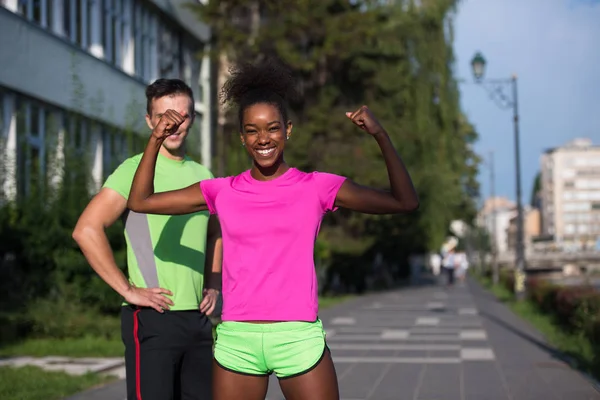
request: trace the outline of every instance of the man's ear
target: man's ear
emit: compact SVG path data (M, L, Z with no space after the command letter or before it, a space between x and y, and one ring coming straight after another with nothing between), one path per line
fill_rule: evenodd
M155 129L154 128L153 124L152 126L151 116L147 114L146 114L145 118L147 125L150 129L151 130Z

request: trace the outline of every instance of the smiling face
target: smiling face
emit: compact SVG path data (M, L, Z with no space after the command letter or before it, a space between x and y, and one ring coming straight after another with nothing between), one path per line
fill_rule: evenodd
M291 134L292 129L292 125L291 121L284 121L281 112L275 105L264 103L257 103L246 108L243 113L241 139L249 154L254 161L254 165L262 169L269 169L273 168L277 169L283 160L283 153L286 141Z
M192 125L194 117L191 98L185 94L175 94L161 97L152 100L151 109L151 114L146 116L146 121L150 129L154 129L162 116L168 109L173 109L183 116L185 120L174 134L168 137L163 143L163 148L172 154L176 154L184 150L185 139Z

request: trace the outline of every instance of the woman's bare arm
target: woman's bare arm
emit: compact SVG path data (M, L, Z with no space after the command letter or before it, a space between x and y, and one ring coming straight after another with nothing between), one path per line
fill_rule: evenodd
M206 202L198 182L182 189L158 193L154 193L154 179L156 163L159 151L165 139L177 129L185 119L180 114L173 110L167 110L154 129L142 157L134 177L127 204L130 210L141 213L175 215L192 213L207 210Z
M380 147L387 169L390 186L390 192L358 185L350 180L344 182L337 193L335 205L339 207L370 214L388 214L412 212L419 207L419 200L411 178L405 166L393 145L387 133L375 118L367 107L363 106L354 113L347 113L348 117L358 126L374 137Z

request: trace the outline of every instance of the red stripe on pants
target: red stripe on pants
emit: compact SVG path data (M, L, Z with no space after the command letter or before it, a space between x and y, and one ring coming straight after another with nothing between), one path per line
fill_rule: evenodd
M138 330L139 326L138 321L138 315L140 311L139 309L134 312L133 319L133 331L135 346L136 362L135 360L136 366L136 394L137 400L142 400L141 391L141 387L140 380L141 382L140 371L140 343L138 335Z

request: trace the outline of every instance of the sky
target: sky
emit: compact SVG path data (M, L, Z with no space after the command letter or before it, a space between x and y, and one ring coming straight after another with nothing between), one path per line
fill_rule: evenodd
M455 77L466 80L461 85L461 106L479 134L475 149L485 162L480 169L481 196L486 199L490 194L489 153L493 151L496 179L495 194L516 200L514 137L512 110L503 110L492 101L484 88L473 83L470 61L477 51L481 51L487 62L485 77L492 79L509 78L515 73L518 79L520 127L522 199L525 205L529 201L535 176L539 170L540 156L545 150L562 145L575 138L588 138L600 146L600 0L461 0L454 24Z

